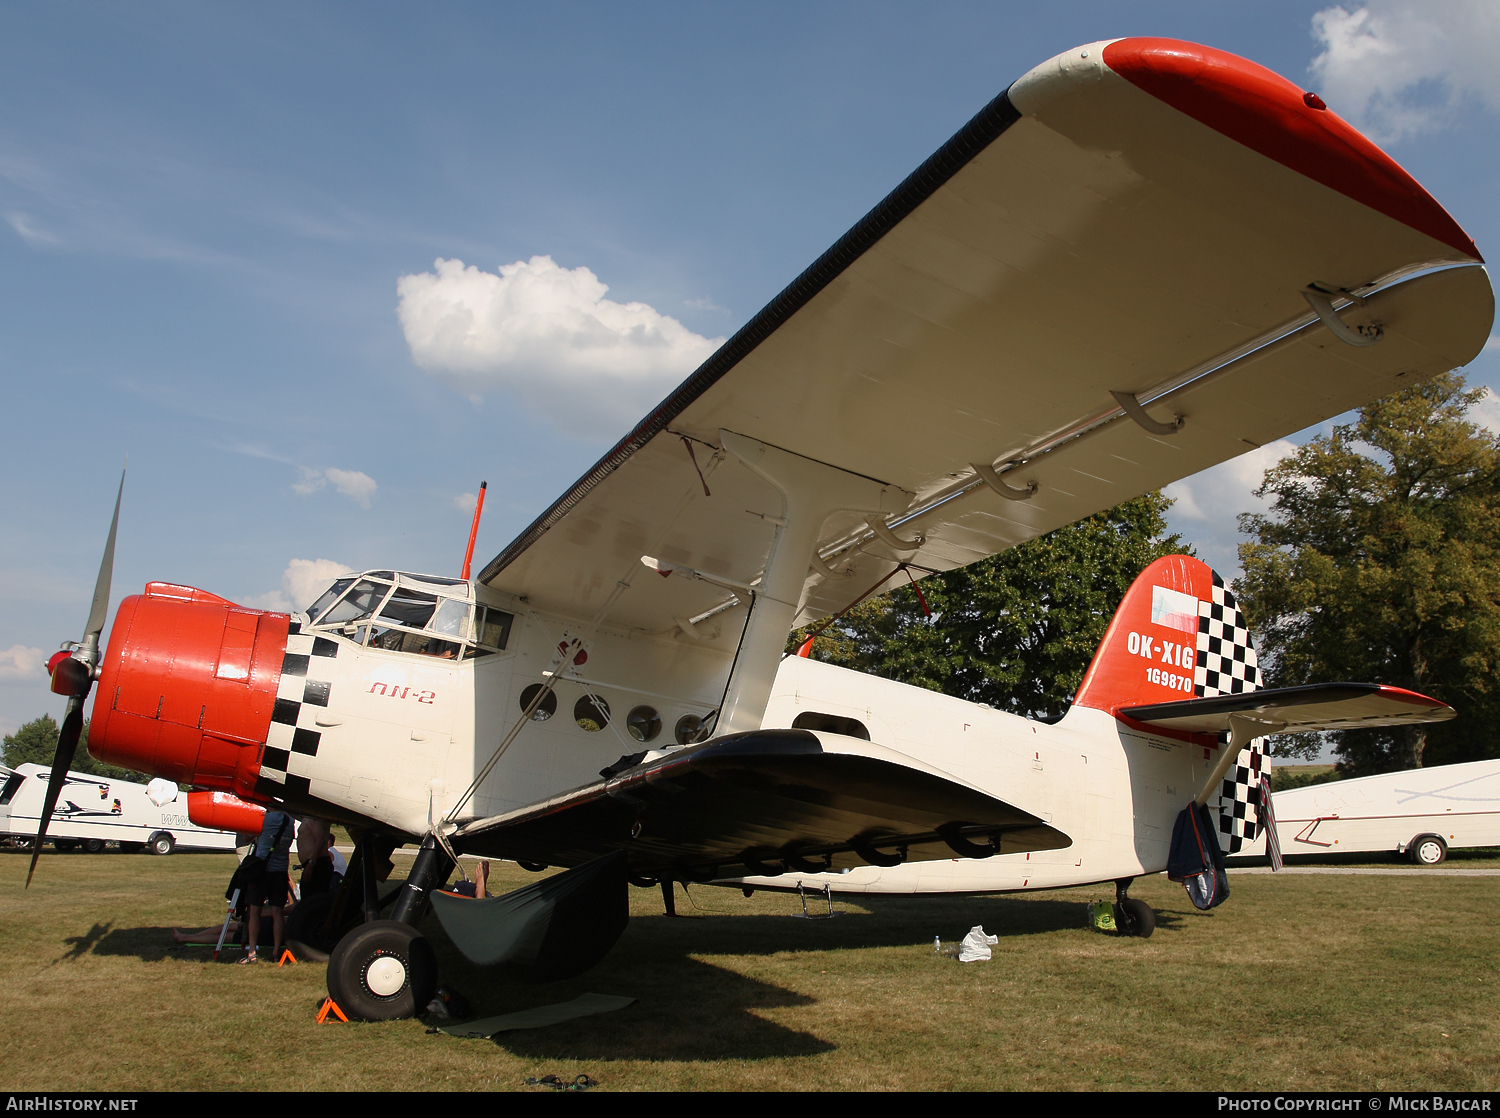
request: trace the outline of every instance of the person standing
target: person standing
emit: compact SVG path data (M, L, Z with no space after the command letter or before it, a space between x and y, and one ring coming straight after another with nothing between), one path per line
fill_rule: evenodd
M273 959L281 957L284 938L284 908L287 900L289 853L293 839L292 817L279 810L269 810L266 814L254 854L264 861L264 871L246 886L247 925L246 954L240 964L254 964L259 961L257 952L262 912L268 912L271 920L274 950Z

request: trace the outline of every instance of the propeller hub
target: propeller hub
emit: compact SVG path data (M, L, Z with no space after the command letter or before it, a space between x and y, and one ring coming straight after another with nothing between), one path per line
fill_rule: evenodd
M51 679L50 688L54 693L68 697L81 698L87 695L94 678L94 666L71 650L64 649L54 654L48 661L48 669Z

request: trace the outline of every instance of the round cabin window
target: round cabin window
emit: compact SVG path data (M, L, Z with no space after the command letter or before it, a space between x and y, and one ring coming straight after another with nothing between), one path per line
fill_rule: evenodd
M627 716L627 728L632 738L641 743L648 743L658 736L662 728L662 720L657 711L649 705L641 705L632 709Z
M580 727L588 732L599 732L609 724L610 711L607 702L602 698L585 694L576 703L573 710L575 720Z
M557 707L557 699L555 693L549 691L531 715L531 720L539 722L545 721L555 714ZM531 706L537 694L543 690L543 684L532 684L524 689L520 697L520 707L523 713Z
M681 717L676 724L674 733L676 740L679 744L694 744L705 740L708 735L708 728L703 718L693 714L688 714Z

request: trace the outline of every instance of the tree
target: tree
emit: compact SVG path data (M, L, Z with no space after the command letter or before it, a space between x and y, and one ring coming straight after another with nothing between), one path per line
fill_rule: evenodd
M23 763L33 763L50 767L54 758L59 736L59 725L50 715L45 714L20 727L14 735L6 735L3 740L3 763L12 769ZM70 770L113 780L145 782L150 779L143 774L103 763L93 758L87 751L88 723L85 722L77 751L70 766Z
M1257 638L1269 687L1343 680L1401 685L1450 703L1460 715L1451 723L1333 733L1342 775L1356 775L1500 755L1500 736L1495 729L1500 700L1495 673L1500 661L1500 438L1465 418L1485 390L1470 390L1455 372L1418 384L1360 410L1358 420L1314 439L1267 472L1257 495L1275 497L1270 514L1241 516L1241 530L1256 540L1239 547L1244 575L1235 588Z
M1179 536L1163 534L1169 499L1153 492L979 562L922 579L920 587L932 614L928 615L910 584L856 606L815 641L813 657L1033 717L1056 718L1064 714L1116 608L1140 570L1159 557L1183 551ZM793 637L797 644L804 640L811 627Z

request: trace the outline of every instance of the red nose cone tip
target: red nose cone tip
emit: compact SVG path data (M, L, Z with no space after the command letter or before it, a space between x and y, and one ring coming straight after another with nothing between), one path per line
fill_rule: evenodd
M1119 76L1186 115L1265 156L1429 236L1474 261L1483 261L1472 239L1428 192L1375 144L1324 105L1316 94L1308 93L1269 69L1227 52L1175 39L1141 37L1116 40L1103 50L1103 61Z

